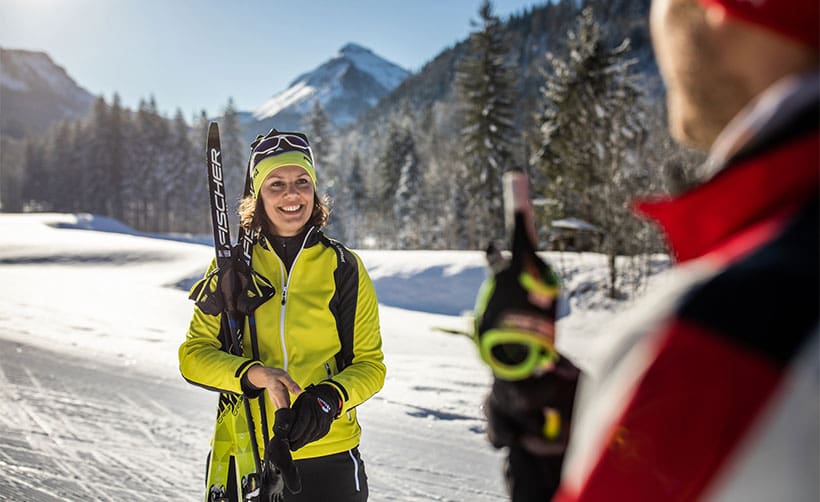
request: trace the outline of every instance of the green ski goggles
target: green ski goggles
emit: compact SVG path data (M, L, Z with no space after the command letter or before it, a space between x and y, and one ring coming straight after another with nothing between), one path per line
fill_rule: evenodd
M559 356L552 342L542 337L532 333L508 329L491 329L482 334L478 341L479 351L482 358L498 378L511 381L524 379L552 369L558 361Z

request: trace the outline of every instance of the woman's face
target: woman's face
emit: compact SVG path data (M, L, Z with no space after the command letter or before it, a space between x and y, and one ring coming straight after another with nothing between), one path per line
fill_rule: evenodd
M263 182L260 191L260 196L264 210L272 226L269 230L275 235L285 237L298 235L308 222L312 214L314 206L314 189L312 181L307 171L298 166L285 166L273 170Z

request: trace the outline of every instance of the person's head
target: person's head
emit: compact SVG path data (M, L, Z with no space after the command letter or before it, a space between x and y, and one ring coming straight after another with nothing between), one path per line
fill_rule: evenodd
M297 235L308 225L322 226L326 224L329 212L325 201L319 198L316 189L316 177L313 156L307 137L300 133L289 133L272 130L265 136L257 138L252 147L249 162L252 178L252 194L244 199L240 207L241 224L250 230L263 229L274 235L286 237Z
M666 86L670 131L678 141L707 150L728 122L746 105L773 83L786 75L816 70L818 66L818 0L653 0L650 21L653 44L659 67Z

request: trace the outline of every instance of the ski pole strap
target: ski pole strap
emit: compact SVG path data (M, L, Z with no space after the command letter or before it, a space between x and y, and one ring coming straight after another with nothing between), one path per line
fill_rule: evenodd
M292 408L280 408L275 412L274 425L274 436L266 446L263 465L262 486L263 500L268 501L263 496L271 495L278 490L281 494L281 483L293 494L301 493L301 479L297 468L292 458L288 436L295 416Z

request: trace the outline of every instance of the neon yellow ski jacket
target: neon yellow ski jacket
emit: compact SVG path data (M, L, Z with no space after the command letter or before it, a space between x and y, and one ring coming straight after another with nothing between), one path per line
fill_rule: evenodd
M220 315L212 316L195 307L186 339L179 348L180 371L188 382L214 390L242 395L241 377L255 364L283 368L302 388L322 382L334 385L341 393L343 404L339 418L335 420L326 436L294 452L294 459L310 458L342 452L358 445L361 432L356 416L356 407L381 389L385 378L377 299L372 283L359 257L336 241L329 239L315 228L308 231L301 250L294 260L289 275L280 258L263 237L253 247L252 264L254 271L266 278L275 288L275 296L258 307L255 314L259 360L254 360L249 326L246 318L243 340L243 358L222 351L219 338ZM259 449L264 449L259 405L252 399L251 406ZM267 422L272 429L274 405L265 392ZM344 338L347 351L341 354Z

